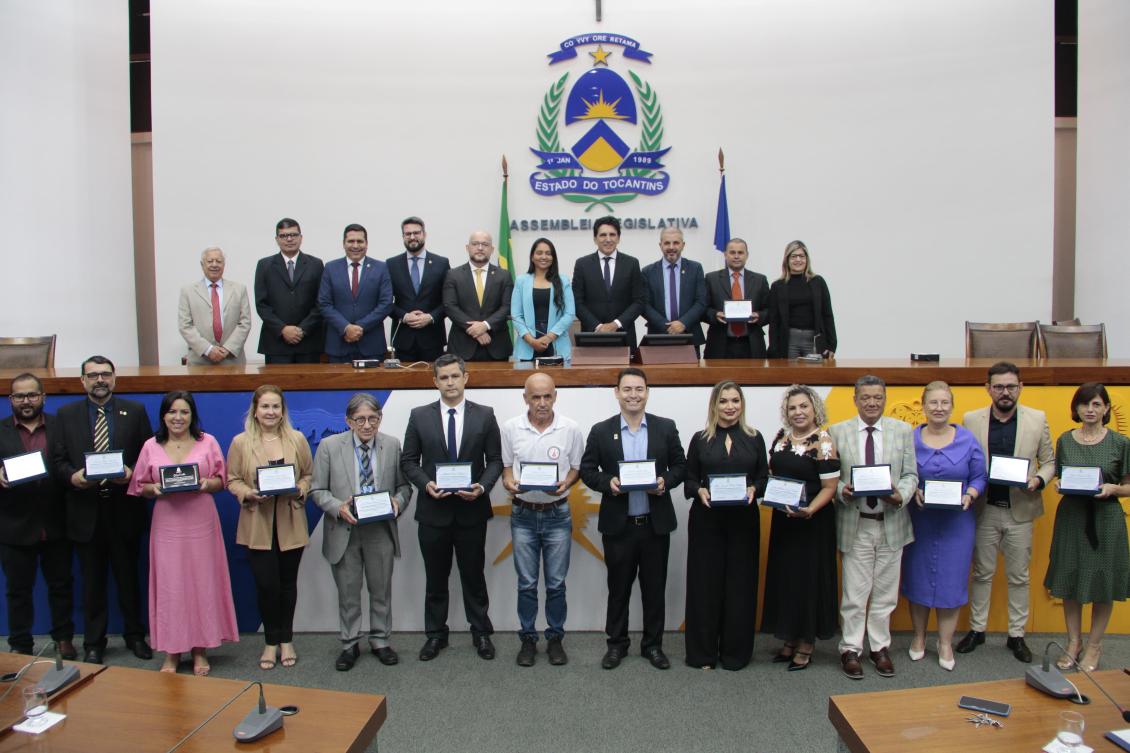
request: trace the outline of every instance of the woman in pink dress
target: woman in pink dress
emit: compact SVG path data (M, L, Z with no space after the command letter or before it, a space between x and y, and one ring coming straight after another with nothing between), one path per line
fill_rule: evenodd
M238 642L238 632L222 531L212 494L225 488L225 466L222 452L214 437L201 431L194 400L188 391L171 391L163 398L160 409L160 422L155 436L144 443L129 486L129 494L155 499L149 546L149 612L150 636L154 648L167 653L160 671L176 672L182 652L192 652L194 673L203 676L211 671L205 649L217 647L224 641ZM194 491L166 492L161 487L161 466L198 465L200 488Z

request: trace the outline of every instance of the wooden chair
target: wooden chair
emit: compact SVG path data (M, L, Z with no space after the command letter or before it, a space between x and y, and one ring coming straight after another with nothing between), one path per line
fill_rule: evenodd
M1039 347L1045 358L1090 358L1107 359L1107 343L1104 323L1094 325L1040 325L1038 329Z
M34 368L53 368L54 364L57 335L40 337L0 337L0 368L11 369Z
M965 322L965 349L967 358L1002 358L1035 359L1038 355L1037 322L997 323Z
M1065 320L1053 320L1052 324L1058 326L1068 325L1072 326L1076 326L1081 324L1080 319L1076 318Z

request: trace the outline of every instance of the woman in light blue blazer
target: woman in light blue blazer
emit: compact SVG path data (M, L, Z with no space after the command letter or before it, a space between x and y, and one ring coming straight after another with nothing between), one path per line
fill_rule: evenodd
M517 278L514 285L511 306L515 334L514 357L519 361L554 355L571 358L571 346L568 331L575 318L575 303L569 280L560 274L556 250L552 242L545 238L538 238L531 246L529 272Z

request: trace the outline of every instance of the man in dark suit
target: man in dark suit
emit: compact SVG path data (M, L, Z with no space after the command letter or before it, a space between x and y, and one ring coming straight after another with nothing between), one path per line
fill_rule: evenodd
M712 272L705 276L707 293L706 317L709 324L704 357L708 359L765 358L767 354L763 327L768 317L769 297L769 283L764 275L744 269L749 255L746 241L734 237L727 243L725 253L726 269ZM752 301L752 315L747 322L727 322L724 313L725 300L744 300Z
M318 363L323 352L324 331L317 301L324 263L318 258L301 251L302 235L298 222L284 217L276 225L276 241L281 252L259 260L256 267L254 289L256 310L262 322L258 351L265 356L266 363Z
M367 231L362 225L349 224L343 232L344 257L326 263L318 295L318 306L326 325L325 347L331 363L347 363L355 359L384 359L386 351L384 320L392 310L393 292L386 264L382 261L367 258Z
M108 569L113 571L124 624L123 637L127 646L139 658L152 659L152 650L145 639L146 628L141 606L138 566L140 537L148 522L147 500L125 494L133 468L144 442L152 436L152 426L143 405L114 396L115 370L112 361L96 354L82 363L81 380L88 397L61 407L56 417L60 430L52 438L52 462L59 482L66 487L66 525L69 539L76 542L83 582L84 630L84 662L103 663L108 619L107 594ZM85 453L122 450L125 476L109 480L88 480L85 475Z
M601 667L614 670L621 662L629 649L628 624L630 596L638 571L643 613L642 655L656 668L668 669L671 664L662 650L667 566L671 532L677 527L670 491L685 481L685 455L674 421L645 412L649 392L645 373L635 367L621 370L614 391L621 413L591 427L580 468L581 478L587 487L602 494L598 525L602 537L609 590L606 621L607 647ZM619 461L650 460L655 461L656 487L648 491L622 491L620 486Z
M701 324L706 308L706 291L703 268L699 263L682 257L685 242L682 231L676 228L667 228L661 231L659 244L662 254L661 259L643 268L642 273L647 292L644 314L648 334L691 334L697 352L705 341Z
M46 581L51 619L51 636L65 659L75 659L73 611L72 543L66 538L64 489L50 474L39 480L11 483L0 465L0 560L7 583L7 601L10 649L15 653L32 654L34 613L33 592L37 574L37 560ZM39 451L46 467L50 470L49 443L60 430L55 417L44 412L44 393L40 379L24 372L12 380L9 398L13 415L0 421L0 459Z
M433 660L448 643L448 584L453 552L458 565L466 615L479 657L492 660L496 653L490 637L494 630L488 615L488 593L484 574L486 526L493 514L488 496L503 470L499 427L492 409L466 400L463 393L468 379L464 359L449 352L433 362L434 382L440 393L440 401L412 409L407 427L401 461L402 470L418 491L415 517L426 579L425 610L426 641L418 657L423 661ZM437 463L470 462L472 489L453 492L440 491L435 482Z
M394 322L392 345L403 362L433 361L443 353L446 340L444 325L443 286L449 267L448 259L425 249L426 235L423 219L410 217L402 221L402 234L406 253L390 257L387 262L394 297L392 315Z
M488 262L494 250L490 233L480 230L472 233L466 248L470 261L448 272L443 288L443 300L445 313L452 323L448 339L448 352L459 356L466 361L506 361L512 352L509 324L513 281L510 273Z
M577 315L583 332L605 332L626 331L631 349L636 348L635 319L643 313L647 296L638 260L618 251L620 235L620 221L615 217L607 216L596 220L593 231L598 250L592 254L580 257L575 264L572 284Z

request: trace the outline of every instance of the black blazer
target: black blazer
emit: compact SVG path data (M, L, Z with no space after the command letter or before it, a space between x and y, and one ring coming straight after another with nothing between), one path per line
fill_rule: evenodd
M94 451L93 433L88 410L88 399L84 397L60 408L57 414L58 430L53 437L52 460L58 483L66 489L66 523L68 539L78 542L89 542L94 534L102 499L99 487L81 490L71 486L70 479L74 472L85 467L85 452ZM113 430L109 447L124 450L124 463L132 469L135 465L142 446L154 433L144 405L115 396L106 404L112 415ZM106 506L110 516L106 524L116 538L135 538L145 529L148 518L148 499L126 495L126 485L111 482L105 486L110 504Z
M30 546L39 542L41 533L45 534L47 540L58 540L66 537L64 489L52 474L42 479L6 488L0 488L0 543L13 546ZM0 458L8 458L26 452L14 418L10 416L0 421ZM44 413L48 446L44 453L44 461L50 474L52 461L51 454L51 442L60 429L55 416Z
M580 468L580 476L586 486L603 494L598 519L598 529L602 534L617 535L627 526L628 505L628 493L612 493L610 481L619 474L618 462L624 459L620 436L621 416L618 414L593 426L588 437ZM670 491L685 481L686 460L675 422L669 419L645 413L648 429L648 455L656 461L657 473L666 482L663 495L650 496L651 523L655 534L668 534L677 527Z
M497 265L488 265L485 274L483 304L478 303L471 264L467 263L449 270L443 286L443 301L445 313L452 322L448 339L448 352L458 355L467 360L471 360L480 346L475 340L466 334L466 326L473 321L484 321L489 324L491 341L486 350L492 360L507 360L512 352L509 323L513 284L510 273L502 270Z
M617 320L621 322L621 331L626 331L631 348L636 349L635 320L643 313L647 298L646 290L638 260L618 250L610 294L605 288L599 251L580 257L575 264L572 282L576 311L582 331L591 332L600 324Z
M700 263L685 258L681 259L679 283L679 318L697 346L705 342L701 325L706 309L706 292L703 269ZM664 277L668 275L666 258L645 266L642 270L647 296L644 312L648 334L667 334L668 302L664 297Z
M466 401L458 461L472 463L472 480L484 487L485 493L471 503L455 495L441 499L432 498L426 491L427 484L435 478L436 462L447 462L446 424L440 414L440 401L411 409L401 457L401 469L418 491L415 518L417 522L436 527L466 527L483 523L493 516L490 500L490 493L502 472L501 440L499 427L492 408Z
M770 333L769 358L788 358L789 307L789 301L786 281L779 279L770 287ZM814 275L810 281L813 297L813 311L817 333L823 336L824 350L837 351L837 338L830 296L826 282L818 275Z
M706 319L709 324L704 358L723 358L726 339L729 335L728 324L717 321L717 314L723 311L725 301L732 299L731 290L731 279L729 268L708 273L705 277L707 293ZM752 308L758 315L758 324L747 325L747 335L750 341L751 353L752 358L765 358L767 353L763 326L769 319L769 284L766 276L746 269L743 276L745 299L752 301Z
M392 313L393 338L392 347L398 350L403 349L414 352L422 352L433 355L432 360L442 354L447 341L444 325L443 286L449 267L449 259L427 250L421 272L420 288L418 292L413 289L407 253L401 253L387 259L388 270L392 284L394 297ZM416 330L401 323L407 312L421 310L431 315L433 322L425 327Z
M281 252L259 260L255 270L254 289L256 310L262 322L258 351L262 354L277 355L322 353L324 348L324 325L318 306L318 295L324 266L322 260L302 251L297 257L294 282L291 284ZM297 325L306 334L297 345L292 346L282 339L282 328L288 325Z

